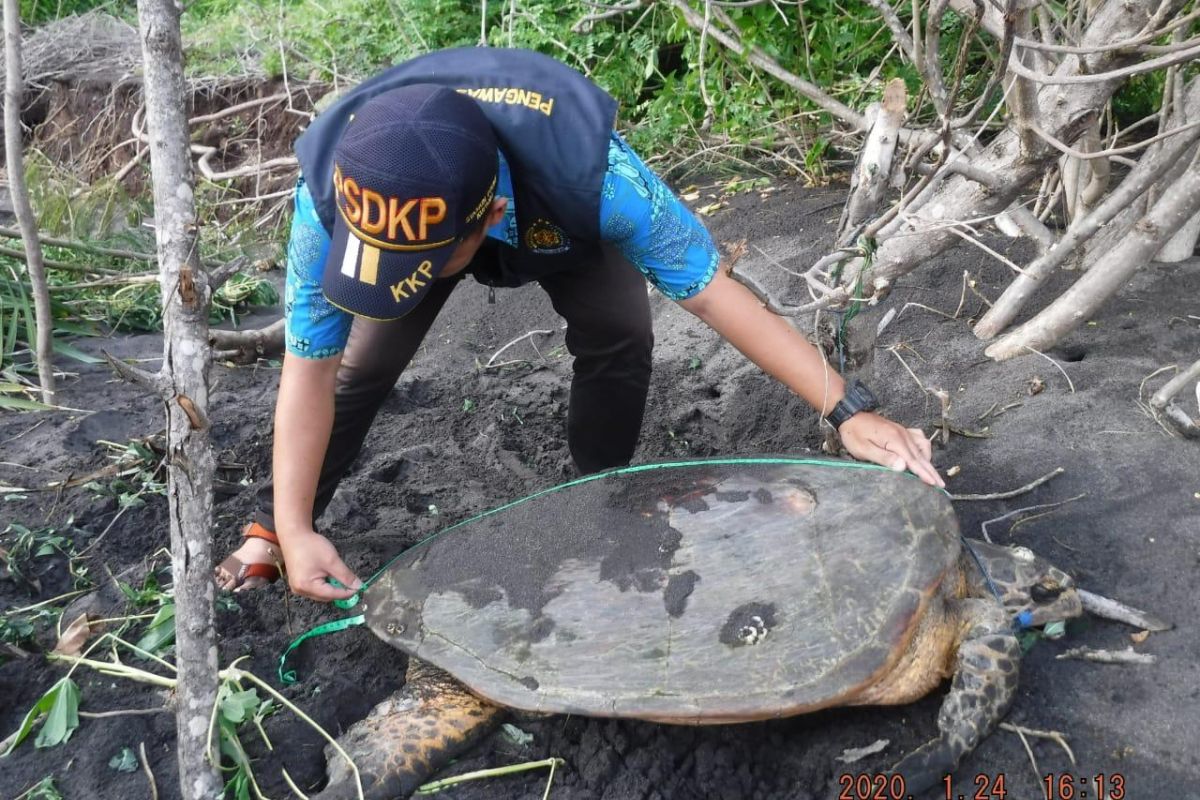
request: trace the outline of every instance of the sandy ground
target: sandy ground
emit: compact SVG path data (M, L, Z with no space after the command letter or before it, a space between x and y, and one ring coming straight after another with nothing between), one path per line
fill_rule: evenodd
M887 414L932 432L941 409L925 388L946 390L955 427L983 437L955 435L934 453L953 493L989 493L1020 487L1060 466L1066 472L1035 490L1009 500L956 502L964 533L979 536L981 523L1028 506L1064 503L988 525L994 540L1027 545L1075 575L1081 584L1164 616L1179 626L1135 646L1159 659L1153 666L1109 666L1055 658L1071 646L1124 649L1131 629L1088 618L1071 625L1066 640L1038 643L1024 660L1021 690L1008 719L1023 726L1062 731L1075 753L1075 766L1055 742L1030 740L1039 772L1082 779L1120 774L1128 799L1200 797L1200 636L1194 623L1200 569L1200 447L1169 436L1138 407L1139 386L1157 368L1192 361L1200 351L1200 261L1147 267L1101 313L1050 355L1062 369L1035 355L998 365L986 359L969 326L983 302L969 291L956 319L936 314L914 303L954 315L968 271L980 296L995 297L1007 282L1007 268L965 244L902 279L886 304L859 317L869 331L889 307L900 313L876 341L856 347L850 366L882 396ZM571 363L562 346L562 326L537 288L499 291L494 305L480 286L463 284L382 412L360 460L322 522L351 566L364 576L431 531L575 475L562 440ZM876 773L934 734L940 698L938 694L906 707L844 709L775 722L700 729L558 717L516 719L533 740L523 746L495 734L442 774L552 756L566 759L549 795L556 800L635 800L701 798L840 798L842 773ZM655 377L637 461L694 455L816 452L822 438L813 413L670 302L654 295L656 323ZM32 487L104 466L106 451L96 440L126 441L162 430L158 405L112 379L106 369L63 363L77 375L66 381L61 403L92 412L0 415L0 483ZM147 797L146 775L113 771L107 762L123 747L145 742L161 798L176 797L172 716L164 713L85 720L66 746L38 751L28 742L0 764L0 798L12 798L49 774L67 798ZM253 484L268 468L276 369L216 367L211 416L228 490L217 497L216 549L227 551L253 507ZM294 661L302 680L285 692L331 731L343 729L399 685L404 658L361 627L305 644ZM774 194L740 194L706 223L721 242L745 238L793 269L808 264L827 247L843 194L782 184ZM343 612L291 597L276 587L223 604L217 614L223 664L247 654L246 667L274 681L278 656L295 635ZM159 497L119 518L86 560L92 580L109 584L108 571L138 577L165 564L153 554L168 543L165 502ZM0 504L3 520L65 528L71 516L78 549L88 546L114 520L116 502L80 488L36 493ZM265 723L276 750L253 744L259 778L267 797L288 796L280 765L307 789L323 782L322 743L314 731L282 712ZM1008 798L1042 799L1042 785L1018 736L1001 730L984 741L955 774L951 796L1001 797L975 791L1004 775ZM0 669L0 736L8 733L62 670L41 659L5 656ZM87 711L154 707L165 700L159 692L81 671L77 673ZM36 585L0 579L0 604L9 609L55 596L71 588L64 558L35 560ZM446 798L540 798L546 775L534 772L447 791ZM156 336L83 341L123 357L156 357L162 352ZM534 328L552 332L507 349L503 369L480 369L500 347ZM847 767L836 756L880 740L890 740L886 750ZM771 280L781 275L753 248L740 265ZM1095 785L1076 785L1075 797L1095 798ZM1026 258L1023 243L991 242Z

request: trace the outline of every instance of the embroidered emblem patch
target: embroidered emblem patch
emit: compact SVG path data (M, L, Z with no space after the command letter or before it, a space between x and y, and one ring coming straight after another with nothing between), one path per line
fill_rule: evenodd
M538 254L554 254L564 252L570 248L570 240L560 227L543 219L538 219L525 231L525 244L528 249Z

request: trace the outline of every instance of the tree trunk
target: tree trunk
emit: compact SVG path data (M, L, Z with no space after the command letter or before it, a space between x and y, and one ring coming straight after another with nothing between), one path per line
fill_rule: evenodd
M1186 221L1200 210L1200 159L1195 159L1181 177L1171 185L1119 245L1094 264L1076 283L1036 317L987 348L985 354L997 360L1004 360L1034 350L1043 350L1053 346L1064 336L1086 320L1138 270L1146 265L1164 244Z
M23 241L35 308L36 331L27 331L36 358L43 403L54 404L55 384L52 360L53 319L40 242L37 235L37 226L26 188L23 157L22 127L20 118L23 100L23 80L19 7L17 0L3 0L5 43L5 144L8 180L16 217Z
M193 169L190 158L178 5L172 0L137 0L144 62L144 94L150 146L157 244L164 312L164 364L159 379L167 414L168 492L176 615L176 657L178 676L176 720L179 774L182 797L191 800L221 797L222 785L216 765L207 762L209 718L216 701L218 664L213 615L214 585L211 578L212 481L215 469L207 416L209 371L208 318L210 291L198 258Z

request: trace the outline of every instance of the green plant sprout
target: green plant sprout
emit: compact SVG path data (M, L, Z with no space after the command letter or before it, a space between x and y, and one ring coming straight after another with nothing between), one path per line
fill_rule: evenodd
M50 527L29 528L19 523L11 522L0 535L0 566L6 574L32 585L37 585L32 573L37 560L61 555L67 560L68 570L72 576L74 588L80 588L89 584L86 567L81 562L71 539L65 532L73 530L73 518L69 518L62 528Z
M54 781L52 776L47 776L36 784L18 796L13 800L64 800L63 796L54 785Z
M271 752L274 748L263 726L264 719L282 709L287 709L313 728L349 766L354 777L358 798L363 799L361 777L356 764L330 734L301 709L256 675L237 666L245 655L218 672L218 695L211 712L209 724L209 758L229 775L225 788L227 793L238 800L265 800L254 776L253 764L243 744L244 728L250 725ZM177 683L175 665L112 633L104 633L89 645L81 655L49 654L47 659L71 664L68 672L29 710L17 731L0 743L5 756L28 737L39 723L43 724L34 744L40 747L49 747L66 742L79 724L78 711L81 692L71 677L78 667L87 667L103 675L123 678L173 690ZM565 764L561 758L550 759L473 772L424 784L417 791L422 794L430 794L459 783L549 767L550 773L544 798L548 796L555 769ZM119 646L166 670L168 676L122 662L116 652ZM109 644L113 660L105 661L89 657L101 644ZM285 768L282 773L285 780L299 796L304 797ZM222 755L231 766L222 765Z
M108 484L93 480L83 485L98 496L116 498L120 511L145 506L144 495L166 495L164 458L157 450L152 436L141 439L135 439L125 444L100 439L96 442L109 450L108 457L118 471Z

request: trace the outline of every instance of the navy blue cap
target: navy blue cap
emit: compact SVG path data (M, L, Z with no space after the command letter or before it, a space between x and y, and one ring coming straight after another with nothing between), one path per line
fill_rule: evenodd
M399 319L415 307L441 272L465 234L475 230L489 210L497 186L498 150L492 127L474 100L448 88L421 84L390 90L367 101L350 120L334 151L334 186L337 211L322 290L331 303L354 314L378 320Z

